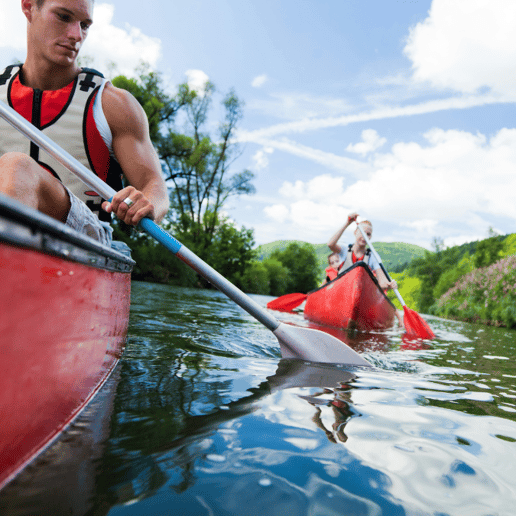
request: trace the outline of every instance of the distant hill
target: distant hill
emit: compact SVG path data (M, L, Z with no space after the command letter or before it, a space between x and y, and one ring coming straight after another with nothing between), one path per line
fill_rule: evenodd
M387 271L391 270L398 266L409 262L413 259L425 255L425 249L417 245L394 242L396 243L373 242L374 247L382 259ZM292 243L297 243L304 246L307 242L292 240L281 240L262 245L257 248L258 258L260 261L267 258L276 250L282 250ZM314 248L322 270L327 266L327 257L330 252L326 244L309 244Z

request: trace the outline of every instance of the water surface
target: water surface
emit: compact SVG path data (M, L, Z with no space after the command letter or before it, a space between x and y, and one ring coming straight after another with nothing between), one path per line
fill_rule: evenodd
M514 516L516 509L516 333L512 330L427 318L438 338L426 345L407 340L402 328L371 334L333 332L375 364L372 370L333 365L319 366L294 360L282 360L275 336L217 291L192 290L134 282L129 339L121 365L100 397L58 443L0 496L0 514L169 515L321 516L348 515ZM301 314L276 314L283 321L307 326ZM61 457L82 457L76 466L59 467ZM263 306L270 297L253 296Z

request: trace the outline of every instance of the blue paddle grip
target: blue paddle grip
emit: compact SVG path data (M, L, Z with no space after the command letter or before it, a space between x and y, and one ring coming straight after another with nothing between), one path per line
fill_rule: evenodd
M138 225L138 227L154 238L165 247L169 250L176 255L182 246L182 244L168 233L158 226L155 222L148 218L143 218Z

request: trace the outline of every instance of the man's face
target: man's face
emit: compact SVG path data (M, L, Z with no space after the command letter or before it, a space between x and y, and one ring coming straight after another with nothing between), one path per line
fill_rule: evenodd
M74 64L92 22L93 4L92 0L46 0L40 8L36 8L35 1L25 0L21 5L29 21L28 36L29 51L35 52L38 57L60 66L68 66Z

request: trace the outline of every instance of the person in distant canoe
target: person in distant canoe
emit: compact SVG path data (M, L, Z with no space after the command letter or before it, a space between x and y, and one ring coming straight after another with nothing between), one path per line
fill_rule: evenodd
M339 253L333 251L328 257L328 266L325 270L326 275L325 279L322 284L323 285L331 281L337 277L339 272L339 265L341 261Z
M92 24L93 0L21 0L21 8L27 20L27 57L23 65L8 66L0 76L0 99L7 103L98 176L119 192L108 202L92 191L63 166L5 122L0 122L0 192L36 209L109 246L112 232L109 222L112 213L128 225L137 225L144 216L159 222L168 211L169 200L158 157L150 139L147 119L144 111L131 94L115 87L95 70L80 67L77 62L78 54ZM122 187L122 174L130 186Z
M333 253L338 253L342 263L339 267L339 274L351 267L358 261L363 260L374 273L380 286L383 290L399 288L395 280L388 281L378 262L367 247L366 242L358 228L355 231L355 242L344 248L337 243L346 229L357 219L358 213L353 212L349 214L346 222L332 237L328 242L328 246ZM372 223L366 220L359 223L370 240L372 236Z

